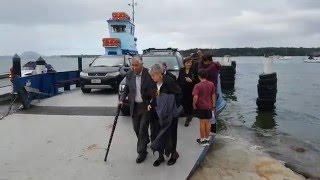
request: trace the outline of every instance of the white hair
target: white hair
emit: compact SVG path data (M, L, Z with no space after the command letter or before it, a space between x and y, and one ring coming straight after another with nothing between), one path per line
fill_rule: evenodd
M164 71L164 68L162 64L155 64L151 66L149 72L151 75L157 73L161 73L161 75Z
M137 55L136 55L132 58L131 62L134 61L139 61L140 65L141 64L143 63L142 58L141 56Z

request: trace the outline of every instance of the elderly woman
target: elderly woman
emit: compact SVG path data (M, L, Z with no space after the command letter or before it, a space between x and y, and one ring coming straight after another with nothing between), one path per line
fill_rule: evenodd
M164 160L164 152L167 156L172 155L168 161L167 165L171 165L175 164L176 160L178 159L179 155L176 150L177 142L177 133L178 115L178 111L176 103L176 96L181 94L180 88L172 78L167 75L163 74L164 70L162 64L155 64L150 68L150 72L152 79L156 82L157 86L157 96L153 99L148 107L149 111L155 110L157 115L157 119L159 123L157 134L151 145L151 149L155 152L155 151L159 151L159 155L158 159L154 162L153 166L159 166Z

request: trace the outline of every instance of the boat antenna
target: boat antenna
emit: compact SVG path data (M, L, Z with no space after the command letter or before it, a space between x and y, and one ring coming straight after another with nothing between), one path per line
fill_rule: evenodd
M127 4L132 7L132 20L134 24L134 22L135 8L136 5L137 7L137 2L134 1L136 0L132 0L132 3Z

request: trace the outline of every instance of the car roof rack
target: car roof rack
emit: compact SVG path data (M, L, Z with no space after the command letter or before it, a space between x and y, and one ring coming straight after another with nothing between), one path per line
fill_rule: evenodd
M173 48L169 47L171 48L150 48L143 50L143 54L151 52L163 52L166 51L164 52L168 51L173 52L177 52L178 50L178 48Z

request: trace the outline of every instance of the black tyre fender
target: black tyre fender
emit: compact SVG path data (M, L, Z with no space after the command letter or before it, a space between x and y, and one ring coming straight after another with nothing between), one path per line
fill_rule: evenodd
M276 100L274 99L267 99L257 98L256 102L257 106L264 106L262 105L270 106L275 104Z
M225 81L221 80L221 85L234 85L234 81Z
M276 97L277 95L277 90L275 89L265 90L267 89L261 89L263 90L258 90L258 94L259 98L261 96L269 96Z
M277 84L268 85L264 85L258 84L257 87L258 91L272 91L277 90Z
M224 89L234 89L234 81L221 81L221 88Z
M233 67L229 66L223 66L226 67L231 67L231 68L225 69L221 69L220 72L221 75L229 75L229 76L233 75L233 77L236 73L235 69L233 69Z
M258 110L261 111L269 111L274 109L277 107L274 105L260 105L259 107L258 105Z
M232 66L221 66L221 71L234 71L234 67Z
M233 76L222 76L220 77L221 81L235 81L235 77Z
M231 65L235 70L236 66L236 61L231 61Z
M270 79L259 79L258 82L260 85L272 85L277 84L277 78L272 78L274 79L268 78Z
M263 99L274 100L276 99L276 94L264 94L257 97L261 98L259 99Z
M274 72L275 73L265 74L261 74L259 75L259 79L272 79L277 78L277 74Z

